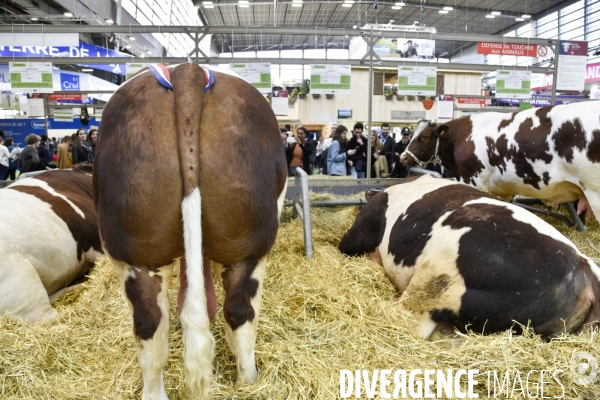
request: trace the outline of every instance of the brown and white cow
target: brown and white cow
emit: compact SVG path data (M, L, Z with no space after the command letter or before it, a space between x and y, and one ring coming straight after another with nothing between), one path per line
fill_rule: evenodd
M55 319L57 314L50 304L49 296L63 289L74 280L87 272L89 268L102 254L96 214L92 197L92 175L70 170L57 170L42 173L34 177L19 180L10 186L0 191L0 313L7 312L31 322L45 323Z
M210 331L207 304L214 304L210 261L203 263L203 257L219 264L218 272L223 281L226 339L237 361L239 379L253 382L257 377L254 348L267 255L275 240L286 187L286 162L276 118L268 104L257 90L238 77L216 72L210 90L208 71L190 63L160 71L172 84L172 89L166 88L147 70L123 84L111 98L104 111L101 132L96 148L94 170L94 194L103 246L121 276L133 315L133 327L138 345L138 358L143 374L143 399L166 399L162 371L168 356L168 290L174 260L184 256L180 317L183 329L184 355L188 385L194 398L207 398L211 380L214 340Z
M439 124L434 121L420 121L408 147L401 157L402 162L410 165L437 159L460 181L504 198L509 198L517 194L541 199L547 205L556 205L566 202L579 200L578 215L585 210L592 211L588 216L600 215L600 114L600 101L590 101L581 103L537 108L510 114L490 112L460 118Z
M491 333L509 329L517 322L524 325L530 323L535 332L545 337L552 337L565 332L576 332L590 327L594 321L600 320L600 268L590 259L579 252L576 246L550 225L528 211L461 183L424 176L409 179L376 195L359 213L354 224L339 244L340 251L349 255L373 253L396 288L402 293L401 304L410 313L418 336L427 339L436 328L446 331L449 325L464 331L466 327L476 332Z

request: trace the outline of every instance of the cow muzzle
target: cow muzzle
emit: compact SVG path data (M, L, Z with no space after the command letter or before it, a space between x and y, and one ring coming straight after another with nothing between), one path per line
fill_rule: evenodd
M405 152L403 152L400 156L400 162L405 165L409 165L414 163L414 158L412 163L409 158L410 156Z

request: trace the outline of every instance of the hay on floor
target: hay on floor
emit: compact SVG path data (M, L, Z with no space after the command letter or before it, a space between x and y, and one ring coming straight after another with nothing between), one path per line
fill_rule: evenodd
M344 232L351 226L358 211L356 207L312 209L315 256L310 262L304 258L302 223L298 219L292 220L289 206L284 212L277 242L269 258L256 349L259 380L255 385L236 385L235 361L224 340L224 325L221 308L211 327L216 340L212 393L215 399L332 399L340 396L340 370L405 369L479 369L477 391L481 398L487 398L486 371L511 372L511 389L515 372L520 371L523 383L528 370L564 370L558 376L566 391L563 398L594 399L599 397L600 387L598 383L585 387L572 384L570 359L575 351L585 351L594 355L600 362L600 344L597 331L578 336L566 335L548 343L533 335L515 336L508 332L491 336L460 335L458 339L439 338L428 341L417 340L410 334L408 318L399 311L396 300L399 296L380 266L365 257L352 259L339 254L336 247ZM137 363L129 313L116 275L106 260L98 264L81 290L66 295L55 304L60 318L47 326L32 326L0 317L0 399L136 399L141 397L141 373ZM170 399L188 398L181 352L181 327L176 313L177 271L171 289L170 357L165 372L165 385ZM600 259L600 228L596 222L588 223L589 233L579 233L556 221L549 220L598 263ZM562 388L549 377L543 396L561 396ZM314 195L315 199L331 199L326 195ZM222 292L216 281L218 298ZM533 377L539 383L539 374Z

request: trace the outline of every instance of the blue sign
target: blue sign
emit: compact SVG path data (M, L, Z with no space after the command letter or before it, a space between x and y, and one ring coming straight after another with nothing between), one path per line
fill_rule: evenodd
M78 47L72 46L0 46L0 56L3 57L131 57L131 55L117 51L108 49L81 41ZM125 64L100 64L98 65L84 65L89 67L119 74L125 75Z
M70 74L64 73L60 73L60 76L61 90L66 91L72 90L77 91L82 90L80 89L79 76L77 75Z
M532 95L532 100L520 99L503 99L499 98L497 99L499 103L513 105L518 105L522 102L527 102L532 104L533 106L538 107L551 106L551 95ZM562 100L560 95L556 95L556 105L569 104L573 102L577 101L577 99L583 99L586 97L583 95L569 96L563 96L569 98L567 101L566 99Z
M0 119L0 127L4 132L5 138L12 137L15 145L22 147L26 146L25 139L27 135L34 133L40 136L45 136L46 134L44 119Z

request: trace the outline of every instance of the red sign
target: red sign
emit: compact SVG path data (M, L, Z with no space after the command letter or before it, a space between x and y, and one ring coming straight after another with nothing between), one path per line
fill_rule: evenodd
M491 54L515 56L538 57L544 57L540 54L548 54L548 49L541 45L539 49L537 45L535 45L508 43L479 42L477 48L477 54Z
M458 104L476 105L485 106L486 104L486 99L472 98L458 98Z
M439 100L442 101L453 101L454 99L454 95L450 95L443 94L439 95Z
M49 94L48 96L48 100L51 101L81 101L82 99L82 94Z

